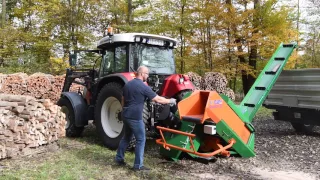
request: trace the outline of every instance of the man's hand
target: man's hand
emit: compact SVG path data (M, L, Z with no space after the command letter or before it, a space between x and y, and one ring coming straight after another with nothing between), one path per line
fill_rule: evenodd
M170 100L170 104L169 102L170 106L172 106L176 105L176 99L172 98Z

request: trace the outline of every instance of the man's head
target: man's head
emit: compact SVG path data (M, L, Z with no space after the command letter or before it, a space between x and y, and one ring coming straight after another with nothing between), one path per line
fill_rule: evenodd
M146 81L149 75L149 69L145 66L140 66L137 70L137 78L142 80L145 81Z

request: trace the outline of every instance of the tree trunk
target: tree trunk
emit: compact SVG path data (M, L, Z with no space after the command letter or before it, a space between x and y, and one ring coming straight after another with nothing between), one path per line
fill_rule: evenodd
M1 24L1 28L4 28L5 27L6 19L6 0L2 0L2 15Z
M6 23L6 0L2 0L2 15L0 28L4 28ZM4 65L4 57L0 56L0 67L3 67ZM0 45L0 49L3 49L4 47L4 42L2 41Z
M132 26L132 11L133 13L132 8L133 8L132 5L132 0L128 0L128 12L127 21L130 26Z
M231 51L231 24L229 21L227 31L227 35L228 41L227 39L228 45L228 61L230 66L232 60ZM227 10L229 15L230 15L231 9L230 9L232 4L231 0L226 0ZM231 87L232 81L230 77L229 83L230 89ZM234 81L236 81L236 73L235 71L235 76ZM231 66L230 68L230 73L231 71Z
M208 59L210 71L214 70L213 69L213 65L212 50L212 45L211 32L210 21L211 20L207 19L207 37L208 47L207 45L208 49Z
M183 58L185 49L184 45L185 47L184 36L184 28L183 30L184 23L184 19L185 7L186 1L184 0L180 1L182 2L181 7L181 15L180 13L181 22L179 30L180 36L180 40L181 44L180 51L181 62L180 73L182 73L183 75L185 68L185 64Z
M250 43L251 44L250 49L249 61L249 65L254 71L258 68L256 67L258 52L258 48L257 44L258 44L257 40L253 39ZM259 21L259 15L257 12L259 11L260 5L260 0L254 0L254 8L256 13L254 14L253 25L254 30L253 30L252 34L253 38L258 32L257 27L258 29ZM254 75L256 74L248 74L248 80L247 89L249 90L252 86L254 83L256 79Z
M250 88L249 89L248 82L248 74L247 76L248 72L245 70L241 70L242 78L243 91L245 95L247 94ZM239 53L243 53L242 43L240 38L237 38L236 41L237 45L238 43L237 48ZM240 55L238 56L240 63L245 64L247 63L245 59L244 55Z

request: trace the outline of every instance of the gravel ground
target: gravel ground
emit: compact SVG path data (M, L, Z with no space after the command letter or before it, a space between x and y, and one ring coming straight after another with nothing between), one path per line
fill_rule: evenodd
M320 165L319 161L320 157L320 150L319 146L320 142L320 128L316 126L314 133L309 135L297 134L292 127L290 123L281 121L276 121L270 118L264 118L253 121L256 131L256 143L255 147L256 157L250 158L233 157L227 158L217 158L217 160L208 164L199 163L189 159L184 159L177 162L171 162L165 161L153 162L164 168L161 168L175 174L177 178L188 179L272 179L320 179ZM150 154L153 150L149 149L145 154Z
M173 179L219 179L223 180L234 179L243 179L247 180L256 179L295 180L307 180L320 179L320 163L318 159L320 159L320 127L316 127L313 133L308 135L302 134L297 134L292 127L290 123L281 121L276 121L271 118L261 118L253 121L256 130L255 147L256 156L251 158L232 157L228 158L218 158L208 164L201 163L194 160L185 158L176 162L166 160L159 155L159 145L156 145L154 139L148 139L146 147L146 164L159 173L175 177ZM94 125L90 124L85 131L87 136L95 137L96 131ZM141 179L155 179L147 176ZM95 141L89 143L98 143Z

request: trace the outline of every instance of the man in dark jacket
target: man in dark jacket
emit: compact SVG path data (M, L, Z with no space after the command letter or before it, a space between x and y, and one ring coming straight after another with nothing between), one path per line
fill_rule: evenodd
M135 159L133 169L136 170L151 170L143 165L144 151L146 138L145 131L145 125L142 117L144 104L146 97L158 103L165 104L176 104L176 99L173 98L169 99L159 96L148 86L144 83L147 79L149 75L149 69L145 66L140 66L137 71L136 78L130 81L125 85L123 89L122 106L123 107L122 114L122 118L123 120L125 133L123 137L120 142L115 160L119 165L125 165L124 158L124 154L131 139L133 134L136 138Z

